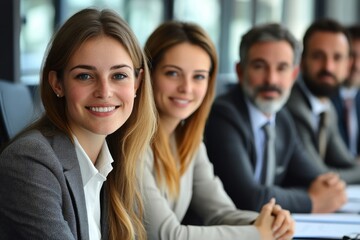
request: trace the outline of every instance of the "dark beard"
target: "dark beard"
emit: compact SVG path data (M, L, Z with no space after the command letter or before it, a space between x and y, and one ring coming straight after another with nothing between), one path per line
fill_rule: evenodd
M319 97L330 97L335 94L340 85L340 84L335 85L331 85L318 83L313 79L310 78L306 73L302 73L302 77L307 87L314 96ZM319 78L321 75L330 74L323 71L319 73L318 76ZM335 78L335 76L331 75L331 76Z

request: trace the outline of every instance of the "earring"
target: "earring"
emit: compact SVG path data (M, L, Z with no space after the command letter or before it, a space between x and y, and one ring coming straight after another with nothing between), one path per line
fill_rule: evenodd
M60 94L56 94L56 95L59 99L61 97Z
M138 96L135 94L134 97L135 98Z

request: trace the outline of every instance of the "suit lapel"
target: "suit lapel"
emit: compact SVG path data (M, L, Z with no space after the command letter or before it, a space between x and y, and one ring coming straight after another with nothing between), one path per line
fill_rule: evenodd
M345 142L347 146L349 146L349 142L348 139L349 139L345 121L345 115L344 117L345 110L344 101L341 97L340 95L340 91L336 91L338 92L333 96L332 101L335 108L337 112L338 121L338 125L340 133Z
M252 130L249 111L246 103L244 94L240 86L237 85L233 90L231 94L232 95L231 97L236 99L235 101L231 101L235 103L236 111L240 114L238 115L239 119L234 120L242 123L246 123L239 126L243 129L241 129L245 136L245 139L249 140L246 144L248 152L249 153L252 165L255 170L256 161L257 157L255 147L255 143L254 134ZM237 125L239 124L234 124Z
M71 142L68 137L63 134L59 136L57 134L54 138L54 144L53 148L63 166L65 178L66 178L70 194L74 202L73 204L75 213L77 214L76 219L77 222L79 239L89 239L89 235L87 213L83 185L82 181L80 168L76 154L75 147Z
M289 107L288 109L294 116L292 117L298 121L302 122L303 125L307 127L312 134L312 139L315 144L317 143L317 137L315 131L313 130L312 119L313 114L312 113L311 106L309 100L306 96L306 95L301 88L298 82L293 87L292 92L290 98L288 102Z
M359 135L360 131L360 90L359 90L356 95L355 100L356 111L358 127L359 128L358 132L358 136L357 149L358 155L360 152L360 133Z

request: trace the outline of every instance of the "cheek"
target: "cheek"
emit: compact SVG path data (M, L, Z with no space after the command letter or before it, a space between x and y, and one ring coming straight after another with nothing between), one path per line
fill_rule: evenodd
M315 61L314 64L309 63L304 66L304 71L311 76L317 75L315 74L318 73L321 69Z
M75 89L77 88L70 88L65 91L65 95L68 108L73 106L73 107L78 104L81 104L83 98L84 100L88 95L89 93L85 90L84 92L82 88Z
M287 73L282 79L283 79L281 85L283 89L289 89L293 86L294 82L297 79L294 79L294 75L292 73L291 71L291 73Z
M206 84L203 84L199 86L198 87L196 91L199 98L200 100L201 98L201 101L204 99L208 89L208 83L204 83Z
M263 84L265 77L265 73L264 73L260 71L256 72L252 71L247 74L244 80L245 81L246 81L248 86L252 88L262 85L264 85Z
M160 98L165 95L165 96L170 94L176 90L176 86L170 82L168 81L159 79L158 81L154 82L154 92L155 98Z
M118 98L122 101L125 102L129 103L133 103L135 98L135 92L134 85L128 85L130 86L126 86L120 87L116 90Z

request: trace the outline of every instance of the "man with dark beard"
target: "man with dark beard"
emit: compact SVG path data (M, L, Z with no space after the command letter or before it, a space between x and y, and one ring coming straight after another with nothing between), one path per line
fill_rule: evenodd
M301 77L294 86L287 104L287 107L294 119L299 134L305 149L318 166L324 169L337 172L344 181L348 184L360 183L360 166L356 162L341 138L337 125L337 117L333 106L330 101L329 97L334 94L348 75L349 68L351 63L350 52L351 48L350 39L347 30L339 23L330 19L323 19L315 22L309 27L305 33L303 40L303 51L301 61Z
M282 108L287 100L298 72L298 60L299 50L298 43L292 34L280 24L265 24L253 28L243 36L240 46L240 62L236 65L236 69L239 82L233 89L217 98L213 105L207 124L205 134L205 141L209 157L213 164L215 172L221 179L227 192L239 209L259 210L262 205L274 197L279 205L292 212L303 213L323 213L336 211L346 201L345 186L344 182L334 173L326 173L314 163L302 148L297 136L295 125L289 113Z

